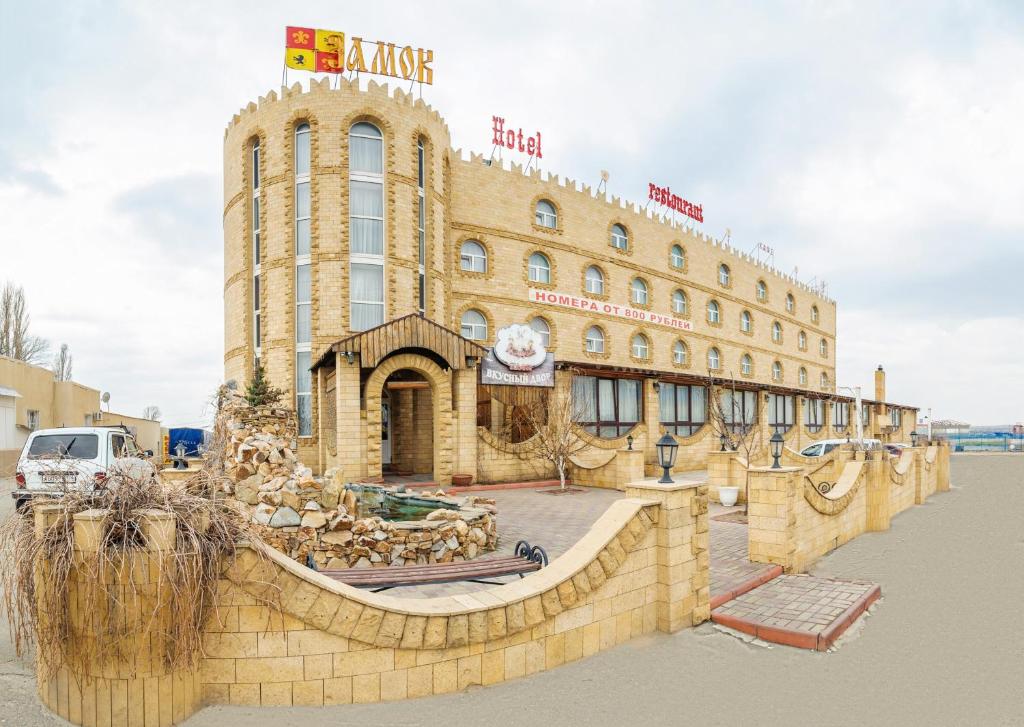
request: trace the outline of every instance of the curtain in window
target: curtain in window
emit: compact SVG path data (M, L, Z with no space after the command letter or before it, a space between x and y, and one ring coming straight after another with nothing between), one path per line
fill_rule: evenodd
M384 311L383 302L383 267L378 265L355 264L351 265L351 330L365 330L382 324Z
M378 139L368 139L355 136L350 136L350 171L355 172L361 172L375 174L382 174L382 141Z
M619 423L635 423L639 421L639 392L640 382L635 380L618 380L619 396Z
M594 378L586 376L576 376L573 381L573 387L574 409L578 417L578 421L586 423L597 421L597 403L594 396Z
M662 383L660 387L659 394L659 420L663 423L670 423L676 421L675 412L675 405L676 387L671 384L666 384Z
M383 203L382 184L354 181L350 185L351 195L351 254L383 255Z
M310 135L307 130L306 132L300 132L296 134L295 163L295 175L308 175L310 172Z

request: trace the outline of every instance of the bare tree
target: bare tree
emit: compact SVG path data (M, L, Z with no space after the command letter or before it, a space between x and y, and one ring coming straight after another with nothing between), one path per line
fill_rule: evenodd
M6 282L0 295L0 355L33 364L41 363L48 353L49 345L46 340L29 333L30 318L26 306L23 287Z
M62 343L60 349L54 358L53 365L54 380L63 382L72 380L72 356L68 344Z
M716 382L714 377L709 371L708 378L709 414L714 430L730 450L742 453L746 460L744 490L744 515L749 507L749 487L751 460L762 446L762 432L757 414L757 394L753 398L753 412L746 411L743 404L744 390L736 389L735 384L724 386Z
M503 425L508 441L519 442L514 452L521 458L531 460L539 459L551 465L558 474L561 491L566 491L567 479L572 457L589 448L591 444L577 423L585 419L585 413L589 410L587 396L584 392L573 390L571 383L576 376L568 370L554 389L537 389L510 406Z
M149 405L144 408L143 413L143 418L152 421L159 421L162 415L162 413L159 407L154 405Z

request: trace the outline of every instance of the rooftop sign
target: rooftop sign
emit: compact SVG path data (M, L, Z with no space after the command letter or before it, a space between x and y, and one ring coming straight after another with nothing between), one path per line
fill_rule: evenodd
M433 51L409 46L398 47L394 44L381 41L365 41L359 37L351 37L346 45L346 35L339 31L288 26L286 30L286 44L285 65L292 69L321 73L342 73L346 71L375 74L432 84L433 70L429 65L433 60Z
M649 199L678 212L699 222L704 223L702 205L696 205L671 193L670 187L659 187L653 183L649 183Z

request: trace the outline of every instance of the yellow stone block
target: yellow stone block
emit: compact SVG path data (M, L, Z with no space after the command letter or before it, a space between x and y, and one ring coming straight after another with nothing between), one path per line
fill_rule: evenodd
M441 694L455 691L458 687L458 681L457 660L448 660L434 664L433 671L433 690L434 694Z
M562 665L565 661L565 637L564 632L547 637L544 642L545 654L545 663L547 668Z
M408 669L407 676L407 692L409 698L414 698L426 696L433 694L433 665L427 665L419 666Z
M352 702L353 695L352 692L353 686L352 681L352 677L337 677L324 680L324 705L348 704Z
M506 679L511 679L520 677L526 674L526 644L518 644L508 647L504 650L505 660L504 674Z
M379 702L381 697L380 686L380 673L374 673L372 674L360 674L352 678L352 687L353 703L366 703Z
M304 677L306 681L315 680L321 680L334 677L333 666L333 654L318 654L316 655L307 655L303 657L304 669Z
M292 703L292 682L285 682L261 683L261 704L264 706L290 706Z
M266 683L300 681L304 678L303 667L303 657L276 657L239 659L236 663L236 676L238 682L247 683Z
M292 686L292 701L295 706L322 706L324 703L324 679L314 679L294 682Z
M229 700L231 705L248 706L259 706L261 703L261 690L259 684L231 684L229 687Z
M393 701L407 698L408 692L408 670L403 669L385 672L380 675L380 699L383 701Z
M504 681L505 677L505 658L504 649L486 652L481 655L481 678L482 684L487 685Z
M482 683L482 661L480 655L471 655L457 660L457 675L458 689L462 690L471 685L478 685Z

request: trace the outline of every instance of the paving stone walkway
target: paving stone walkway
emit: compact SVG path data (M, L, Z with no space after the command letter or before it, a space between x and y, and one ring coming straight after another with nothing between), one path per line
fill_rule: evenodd
M796 647L824 651L880 596L880 587L869 582L822 578L804 574L780 575L769 582L733 599L712 611L713 622L759 637L764 640Z
M781 573L781 569L776 566L748 561L747 525L714 520L716 516L740 509L736 508L727 509L713 503L709 505L710 555L710 587L712 608L763 583Z

